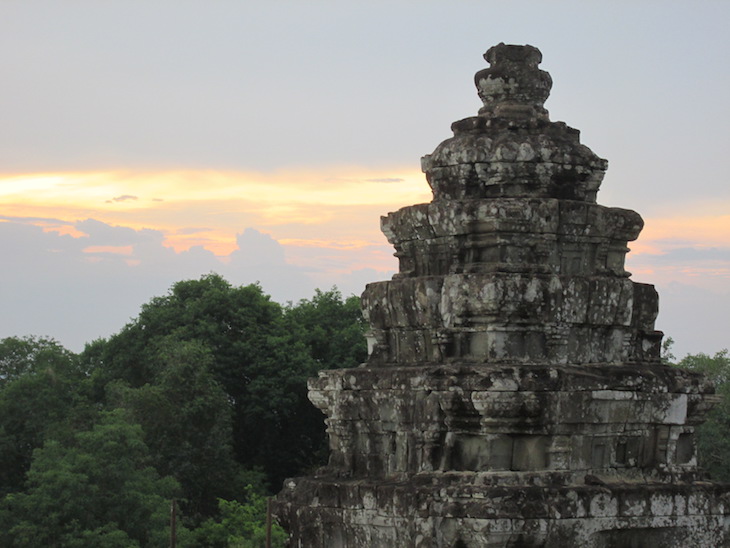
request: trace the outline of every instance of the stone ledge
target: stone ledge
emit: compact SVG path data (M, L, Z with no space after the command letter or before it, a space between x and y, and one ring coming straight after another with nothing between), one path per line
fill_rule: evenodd
M529 485L506 487L489 487L465 485L462 479L432 476L415 476L407 483L300 479L288 481L282 494L286 497L275 504L275 513L285 526L292 526L293 540L306 535L309 548L332 548L357 546L429 548L439 546L454 546L459 539L467 548L515 546L514 541L522 540L522 546L601 548L634 545L610 543L637 539L662 541L656 546L680 546L680 542L686 542L688 546L719 547L727 531L724 517L730 504L727 485L701 483L651 484L608 483L601 486L536 487Z

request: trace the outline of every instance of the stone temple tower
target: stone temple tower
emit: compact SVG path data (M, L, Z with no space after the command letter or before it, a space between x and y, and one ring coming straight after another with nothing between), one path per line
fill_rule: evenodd
M483 105L477 115L452 124L454 135L421 160L434 201L403 208L382 218L382 230L394 247L401 266L392 280L369 284L363 295L363 310L372 330L370 360L358 368L323 372L309 383L311 401L326 414L331 453L328 465L313 476L288 480L276 503L277 516L292 535L291 546L304 548L651 547L729 547L730 488L704 480L697 467L695 430L712 403L712 388L701 376L663 365L658 358L662 334L653 328L659 301L653 286L633 282L624 268L627 242L636 239L644 223L634 211L597 205L595 198L608 163L579 142L579 132L560 122L551 122L543 106L551 87L551 76L538 68L542 55L535 47L498 44L484 55L490 66L474 77Z

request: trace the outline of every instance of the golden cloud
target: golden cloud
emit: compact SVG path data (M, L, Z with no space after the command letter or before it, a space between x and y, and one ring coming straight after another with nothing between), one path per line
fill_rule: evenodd
M165 244L179 251L201 245L221 256L235 249L235 235L247 226L255 226L292 245L307 245L305 241L316 240L318 245L357 246L382 240L377 224L378 216L404 205L431 200L430 191L423 175L417 170L400 168L381 170L342 166L319 170L283 171L269 173L206 171L133 172L121 171L0 176L0 203L6 215L17 217L54 218L63 221L44 226L48 230L77 237L81 235L73 226L79 220L91 218L110 224L138 229L149 228L161 231L165 236ZM185 230L205 225L205 230Z

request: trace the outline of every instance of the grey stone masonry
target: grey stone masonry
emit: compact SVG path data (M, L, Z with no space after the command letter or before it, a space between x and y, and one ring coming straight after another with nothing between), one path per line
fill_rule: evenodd
M699 375L662 365L660 358L662 333L654 329L659 300L653 286L633 282L623 267L628 243L637 238L644 224L637 212L598 205L595 198L608 164L579 142L579 132L560 122L551 122L543 105L553 81L538 65L543 57L535 47L498 44L484 55L491 66L477 73L474 80L483 105L477 115L452 124L454 135L421 160L434 201L406 207L382 218L382 230L396 251L400 269L392 280L368 284L361 300L369 326L370 359L358 368L323 372L309 383L309 399L325 414L330 444L330 462L311 477L288 480L274 505L279 519L291 533L291 547L311 548L644 547L730 547L730 487L707 481L697 464L695 430L715 400L712 386Z

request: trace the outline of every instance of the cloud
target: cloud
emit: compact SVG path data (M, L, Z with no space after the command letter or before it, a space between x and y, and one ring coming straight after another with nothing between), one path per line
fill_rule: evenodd
M25 224L37 224L52 225L67 224L67 222L63 220L55 218L45 217L33 217L11 216L0 215L0 220L9 221Z
M286 265L284 251L281 245L269 235L258 231L252 228L247 228L243 233L238 234L236 238L238 249L230 255L231 263L249 267L280 267Z
M652 242L657 247L653 253L629 254L627 258L627 269L632 272L634 280L655 285L660 297L658 317L656 327L675 340L674 354L679 358L689 353L705 352L710 354L730 346L727 328L730 321L730 247L718 246L688 245L687 238L665 238Z
M233 282L246 284L259 282L266 292L280 302L297 301L310 295L317 286L308 269L288 262L285 253L284 247L269 235L252 228L247 228L241 233L237 235L237 249L230 253L220 272Z
M4 264L0 286L0 304L4 312L0 317L0 337L31 334L55 337L74 351L81 350L85 342L117 332L131 318L138 314L140 306L154 296L164 295L172 284L182 279L194 279L211 272L218 272L236 286L260 282L264 291L278 302L296 301L311 297L316 287L327 288L337 284L346 294L362 292L365 273L354 267L348 270L343 261L323 259L319 266L313 255L309 264L295 264L287 256L295 247L283 246L270 235L249 227L238 234L236 249L222 260L204 247L196 245L178 253L165 245L164 234L159 231L110 225L94 219L86 219L75 224L82 236L74 236L46 230L25 220L21 222L13 221L0 222L0 256ZM304 253L326 255L327 248L310 249ZM334 255L348 252L333 250Z
M125 194L126 195L123 195L112 198L112 200L107 200L107 203L115 202L134 201L138 200L138 197L133 195L129 195Z
M709 210L704 214L697 213L694 217L686 215L684 209L688 209L691 205L687 204L679 207L675 211L664 217L646 217L645 226L641 236L637 242L632 243L631 247L639 252L654 253L662 253L681 247L730 247L730 215L724 214L715 214ZM730 207L730 202L718 200L719 205L726 209Z
M277 239L313 237L320 240L325 233L332 240L371 240L378 237L378 220L381 214L405 205L430 200L430 191L422 174L412 168L369 169L349 166L306 171L247 172L200 170L162 171L120 171L30 174L0 178L0 188L15 189L9 193L0 193L0 208L3 214L13 218L54 218L66 233L73 233L77 220L91 218L115 226L125 226L138 230L145 227L165 234L167 244L179 251L201 244L218 255L226 255L236 248L235 234L247 226L265 230ZM164 201L138 199L132 207L114 207L106 198L145 195L164 196ZM388 193L383 190L383 181L399 181L388 185ZM210 229L205 231L181 230L187 227ZM328 182L329 175L336 175L337 183Z
M627 269L634 273L634 279L666 287L673 283L700 288L714 292L719 295L724 293L730 284L730 216L709 211L704 217L693 214L688 206L675 212L674 216L647 218L644 232L638 241L629 244L632 250L627 257Z
M78 230L88 235L89 243L93 245L116 246L122 246L139 244L147 242L156 242L160 244L164 241L164 235L161 231L149 229L136 230L128 227L120 226L115 226L99 221L92 219L86 219L86 220L75 223L74 227Z
M77 348L90 339L116 331L152 296L164 294L173 282L217 271L236 285L259 281L273 299L282 302L310 297L314 289L337 285L344 294L360 294L367 282L389 279L396 267L393 250L380 233L378 218L405 205L430 200L430 192L422 174L414 170L337 168L314 172L277 172L265 173L204 171L38 174L8 179L7 185L14 193L0 194L0 205L4 214L0 223L0 256L4 262L3 280L6 284L7 322L0 325L0 335L30 333L57 336ZM713 217L650 218L639 242L632 242L627 264L635 279L663 287L674 282L700 287L721 295L730 282L730 217L720 214ZM165 201L137 200L133 208L104 205L104 198L143 195L165 196ZM28 184L34 192L21 194Z
M26 219L0 222L0 254L3 264L0 287L0 304L4 312L0 317L0 336L35 334L55 337L72 349L80 350L85 342L114 333L139 312L140 306L154 296L164 295L172 284L182 279L194 279L211 272L218 272L236 285L260 282L265 292L278 302L296 301L311 297L315 288L330 289L334 284L346 295L361 293L368 282L390 279L396 267L393 250L387 243L342 242L336 247L326 240L293 239L284 244L262 230L250 227L237 234L234 251L222 258L198 244L178 253L167 246L161 231L115 226L93 219L87 219L76 224L82 235L77 236L45 230ZM727 269L721 270L716 264L728 266L727 248L682 248L663 256L641 255L629 262L629 270L640 270L633 279L656 284L661 300L658 327L675 338L677 355L698 351L713 352L730 345L725 331L730 322L730 298ZM687 270L699 271L712 262L715 270L702 272L694 278Z

